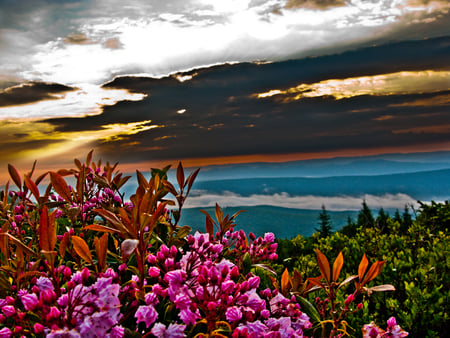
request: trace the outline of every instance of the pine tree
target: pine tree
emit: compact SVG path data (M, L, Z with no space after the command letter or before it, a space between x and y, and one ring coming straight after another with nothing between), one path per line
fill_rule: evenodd
M322 204L322 210L318 218L319 220L318 225L319 223L319 228L315 228L315 231L319 232L321 237L325 237L329 236L332 232L331 218L327 211L324 204L323 206Z
M375 223L375 221L371 211L365 201L363 199L362 208L359 213L358 216L357 222L358 226L363 226L364 228L373 227Z
M383 208L380 208L376 221L377 227L380 229L382 233L387 233L389 232L388 225L389 213L386 213Z

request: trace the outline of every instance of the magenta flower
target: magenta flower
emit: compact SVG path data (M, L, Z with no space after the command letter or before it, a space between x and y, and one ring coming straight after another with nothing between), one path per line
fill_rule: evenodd
M39 302L39 300L36 294L32 293L33 294L26 294L20 297L21 300L24 306L27 311L31 311L36 307Z
M137 319L136 323L144 322L147 328L152 324L154 323L158 316L157 312L153 306L149 306L143 305L144 306L139 306L138 310L136 311L135 316Z
M242 317L242 312L239 307L233 306L234 307L229 307L226 311L226 319L231 322L234 322L240 320Z
M178 324L171 324L166 328L165 324L160 323L156 323L151 331L152 334L157 337L162 338L182 338L186 336L184 332L186 325Z
M179 316L182 321L186 324L189 325L191 325L195 324L196 320L196 319L200 319L201 317L198 310L195 312L193 312L189 309L183 309L182 311L181 309Z
M41 292L46 291L50 291L54 290L53 284L52 283L50 279L46 277L39 277L36 282L36 286L38 287Z
M35 323L33 327L35 333L38 334L42 333L44 331L44 327L43 325L39 323Z
M150 277L154 278L158 277L160 273L160 269L156 267L150 267L148 271Z
M10 338L12 335L12 331L8 328L5 327L0 330L0 338Z
M14 306L10 305L5 305L7 306L3 306L2 310L3 314L7 317L13 316L16 312Z

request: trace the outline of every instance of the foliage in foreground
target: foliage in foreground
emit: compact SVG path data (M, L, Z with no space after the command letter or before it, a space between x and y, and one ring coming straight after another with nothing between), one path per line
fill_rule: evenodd
M381 209L375 218L364 202L356 221L349 220L349 224L337 232L324 236L319 232L308 238L298 236L290 240L277 239L279 259L273 266L276 271L280 272L287 267L291 271L295 270L307 276L317 273L317 267L313 263L316 247L328 256L335 256L342 250L347 264L340 273L349 277L353 272L351 268L357 264L363 253L370 259L387 261L381 276L383 283L395 286L395 291L378 294L369 294L359 299L364 305L364 310L354 314L349 321L350 326L357 327L371 321L379 322L392 314L413 337L445 337L450 330L449 304L450 300L450 237L448 233L450 222L450 206L449 202L439 203L433 202L429 204L420 203L420 209L414 212L414 220L406 206L402 215L398 210L392 218ZM314 302L314 296L309 295L310 302Z
M380 273L386 261L378 260L370 265L365 255L361 254L357 273L339 282L344 263L343 254L339 253L331 268L326 255L316 249L317 277L302 278L298 271L276 274L272 264L278 257L274 234L268 233L261 237L235 230L235 216L224 216L220 208L216 207L215 220L206 213L206 232L190 234L190 227L178 225L183 204L191 189L199 170L193 172L186 179L181 163L177 170L177 188L167 180L168 167L161 170L152 169L149 179L137 170L138 187L127 203L120 190L130 177L120 174L113 165L92 162L92 151L84 163L75 159L75 169L54 171L33 179L34 168L22 177L12 165L7 167L17 190L9 189L9 182L0 196L0 337L24 336L73 337L136 337L145 336L168 337L286 337L321 336L337 337L362 333L366 337L402 337L407 335L392 317L388 320L386 332L372 322L354 329L347 322L350 315L367 310L358 300L363 294L394 289L392 285L368 286ZM322 301L318 296L315 306L307 300L307 295L320 290L328 297Z

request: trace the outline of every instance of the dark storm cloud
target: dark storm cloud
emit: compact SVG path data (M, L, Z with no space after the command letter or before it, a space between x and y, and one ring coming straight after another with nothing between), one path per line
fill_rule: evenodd
M404 71L449 70L450 38L439 38L426 40L406 42L363 49L336 55L266 64L245 63L241 64L216 66L179 74L192 79L181 82L174 76L158 79L142 77L120 77L105 85L104 88L122 88L130 91L149 94L144 100L135 102L123 101L111 106L104 107L103 114L84 118L56 119L44 121L54 125L57 132L66 132L102 129L104 125L121 124L150 120L160 127L131 135L125 135L115 142L98 143L98 150L105 158L120 159L121 163L154 159L176 159L260 154L278 154L322 152L350 149L373 149L396 146L411 147L449 142L445 126L450 126L449 101L445 99L450 93L448 89L426 93L398 93L394 95L360 95L338 100L330 96L308 97L282 104L275 96L259 99L253 95L275 89L287 89L303 83L314 83L330 79L343 79ZM439 104L431 104L437 97Z
M62 94L71 91L76 90L76 88L71 87L59 84L51 83L33 82L7 88L3 91L0 91L0 107L12 106L32 103L44 100L54 100L60 98L55 94Z

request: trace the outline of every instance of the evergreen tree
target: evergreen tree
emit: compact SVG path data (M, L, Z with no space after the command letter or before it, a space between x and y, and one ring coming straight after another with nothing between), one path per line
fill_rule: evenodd
M388 227L389 213L386 213L383 208L380 208L376 221L377 226L381 231L383 233L388 233L389 231Z
M396 209L396 212L395 212L393 220L396 222L397 222L401 225L403 221L403 220L398 209Z
M405 205L404 211L402 216L403 218L403 222L402 227L409 229L412 224L412 217L409 211L408 205Z
M332 233L331 218L327 211L324 204L323 206L322 204L322 210L318 218L319 220L318 225L319 223L319 228L315 228L315 231L319 232L321 237L326 237L330 235Z
M363 226L363 228L373 227L375 223L375 221L371 211L368 206L365 200L363 200L362 207L358 215L357 224L359 226Z

